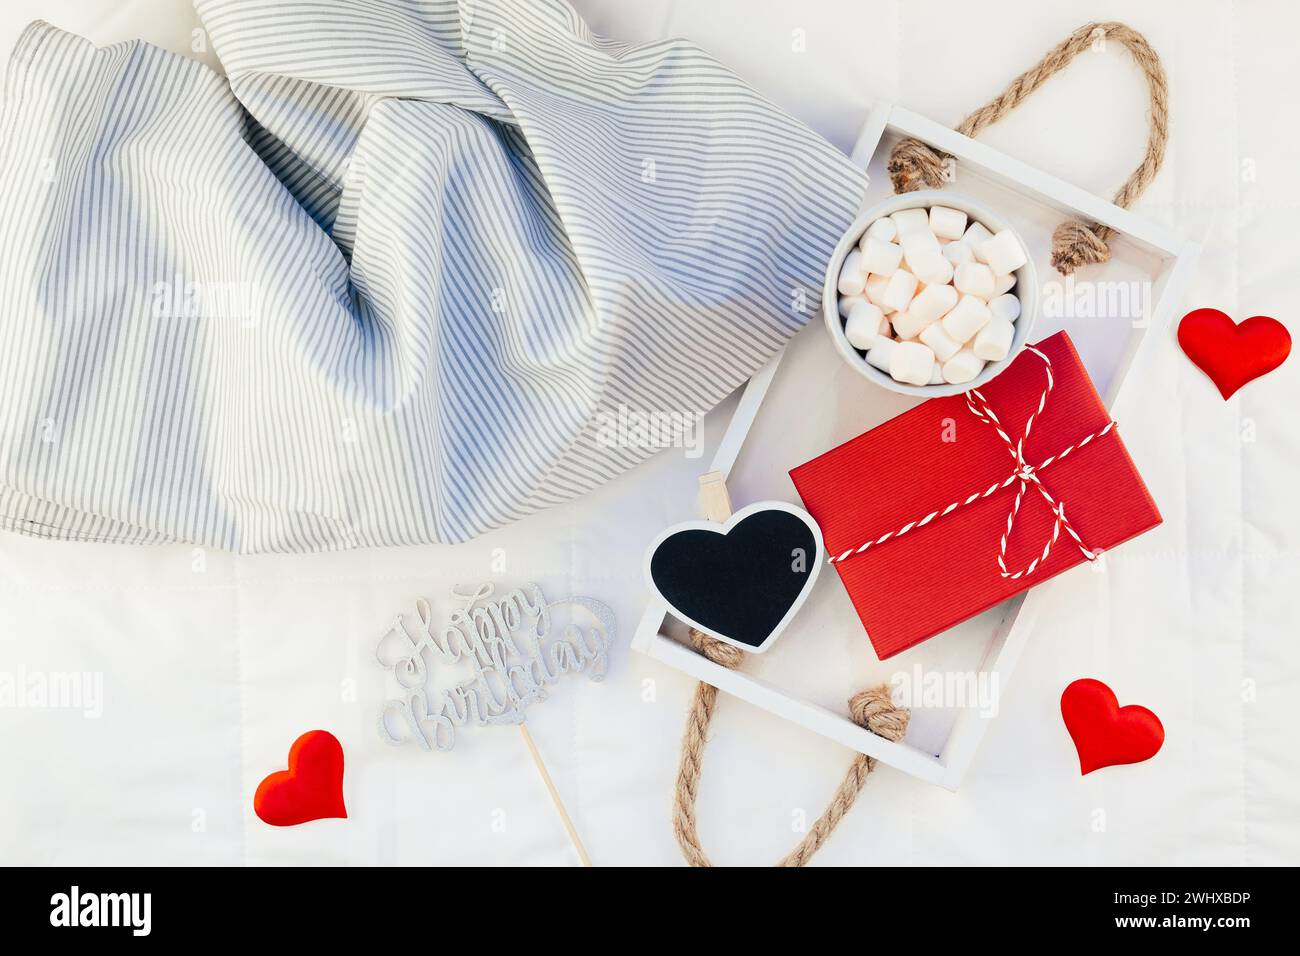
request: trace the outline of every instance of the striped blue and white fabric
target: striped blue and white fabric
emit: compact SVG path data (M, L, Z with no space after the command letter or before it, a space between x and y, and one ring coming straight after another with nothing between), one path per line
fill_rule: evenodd
M708 410L765 362L816 311L823 265L861 200L864 177L828 143L766 102L698 48L679 40L630 46L598 37L560 0L196 0L205 30L229 75L138 41L103 48L39 22L23 33L4 81L0 143L0 527L57 538L129 542L185 541L243 552L306 551L464 539L589 491L654 451L601 438L599 427L621 408L689 417Z

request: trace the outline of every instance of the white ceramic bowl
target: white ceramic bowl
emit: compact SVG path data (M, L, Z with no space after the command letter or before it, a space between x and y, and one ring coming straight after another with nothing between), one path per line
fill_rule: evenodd
M865 211L849 228L835 250L828 265L823 290L823 309L827 327L838 351L845 361L859 373L882 387L899 393L925 398L960 394L987 383L1009 365L1024 348L1037 315L1038 295L1037 275L1031 259L1016 271L1017 282L1011 291L1020 299L1021 313L1015 324L1015 334L1008 354L1002 361L988 364L977 378L965 383L916 386L898 382L889 375L868 364L862 353L848 342L838 307L838 279L845 258L872 222L899 210L941 205L965 212L970 220L982 223L992 234L1010 229L1027 249L1020 235L1006 221L983 205L963 196L946 191L926 190L892 196Z

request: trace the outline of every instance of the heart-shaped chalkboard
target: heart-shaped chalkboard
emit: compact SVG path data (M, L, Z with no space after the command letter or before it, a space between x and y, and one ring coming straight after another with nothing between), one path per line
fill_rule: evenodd
M809 593L822 564L823 545L820 530L807 512L783 502L759 502L739 510L726 524L698 521L676 525L662 533L647 552L646 580L680 620L730 644L758 653L766 649L785 627Z

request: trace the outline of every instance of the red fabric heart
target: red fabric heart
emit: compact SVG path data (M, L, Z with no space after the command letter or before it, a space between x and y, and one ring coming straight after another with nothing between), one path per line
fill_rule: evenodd
M1275 319L1265 316L1253 316L1236 325L1228 315L1216 309L1204 308L1187 313L1179 323L1178 340L1181 347L1194 364L1208 375L1218 388L1225 400L1247 383L1280 366L1288 357L1291 347L1291 336L1285 327Z
M255 812L260 819L271 826L291 826L319 819L347 817L342 790L344 759L341 743L330 732L314 729L303 734L293 743L288 755L287 770L274 772L262 780L255 793L253 803Z
M1061 712L1067 729L1075 744L1079 756L1081 773L1085 775L1102 767L1146 761L1157 753L1164 742L1164 729L1158 717L1147 708L1137 705L1118 706L1117 697L1105 683L1094 679L1079 679L1068 685L1061 697Z

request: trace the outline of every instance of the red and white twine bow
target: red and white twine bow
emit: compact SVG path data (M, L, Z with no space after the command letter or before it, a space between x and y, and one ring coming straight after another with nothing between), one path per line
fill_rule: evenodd
M1112 419L1104 426L1035 466L1024 460L1024 447L1037 417L1041 415L1054 385L1051 361L1043 352L1031 346L1026 349L1043 360L1045 366L1046 383L1035 411L1030 415L1020 439L1013 441L980 391L974 388L965 395L967 406L975 417L993 427L1015 462L1015 469L1008 477L984 490L952 503L921 518L829 559L829 563L840 563L869 549L947 515L961 507L987 497L1019 481L1019 486L1007 518L1006 528L1002 535L997 559L1001 577L1014 580L1033 574L1039 565L1046 561L1063 528L1067 532L1087 560L1095 560L1099 553L1087 547L1066 516L1064 502L1058 502L1045 487L1038 474L1043 469L1110 432L1116 424ZM1040 555L1023 568L1014 572L1008 571L1006 564L1007 545L1026 490L1031 484L1040 492L1055 516L1053 529Z

